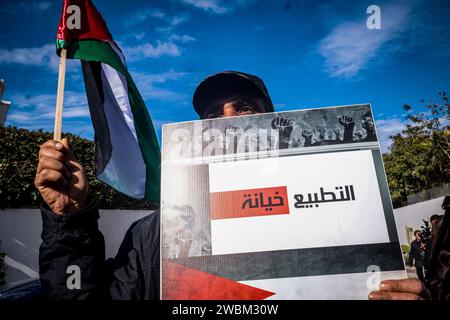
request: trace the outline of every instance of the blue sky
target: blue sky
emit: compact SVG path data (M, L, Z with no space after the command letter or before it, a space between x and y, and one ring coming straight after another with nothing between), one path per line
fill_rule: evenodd
M255 74L264 79L277 111L370 102L373 108L383 150L389 146L388 136L401 130L405 123L401 106L406 103L419 106L419 99L437 99L437 92L450 90L450 4L448 0L406 1L304 1L272 0L189 0L139 1L94 0L115 39L124 52L128 66L150 112L159 136L162 124L197 119L191 104L191 98L197 84L208 75L225 70L238 70ZM56 95L58 58L55 53L54 41L63 1L37 0L0 0L0 77L6 80L6 90L3 99L12 101L7 124L32 129L41 128L52 132ZM92 139L93 135L79 61L69 61L67 69L63 130ZM381 30L370 30L366 27L367 7L376 3L381 9Z

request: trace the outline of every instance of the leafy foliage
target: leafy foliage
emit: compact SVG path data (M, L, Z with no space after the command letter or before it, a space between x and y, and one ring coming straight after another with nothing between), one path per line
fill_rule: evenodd
M31 131L10 126L8 127L0 127L0 208L38 207L42 201L40 195L34 187L34 181L40 145L52 138L52 134L41 130ZM140 201L132 199L120 193L95 178L95 168L94 143L86 139L68 133L63 135L69 140L70 146L79 162L85 167L87 176L89 181L89 195L94 199L100 203L101 208L128 209L153 209L157 206L146 201Z
M391 137L392 143L390 150L384 157L385 167L394 207L400 206L402 202L406 201L408 195L445 184L450 182L450 108L449 99L445 92L439 92L440 103L420 101L425 105L426 112L416 112L410 105L406 105L402 108L408 113L407 117L408 123L405 129L400 133Z

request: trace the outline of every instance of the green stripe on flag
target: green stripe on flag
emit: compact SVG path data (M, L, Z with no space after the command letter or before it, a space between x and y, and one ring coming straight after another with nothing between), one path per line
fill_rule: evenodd
M134 119L135 127L140 147L142 151L143 157L146 164L147 175L145 191L145 197L150 201L159 203L160 199L160 170L161 156L159 147L152 121L144 102L133 80L127 70L126 75L128 86L128 95ZM143 108L139 107L141 104ZM151 126L147 125L148 122Z

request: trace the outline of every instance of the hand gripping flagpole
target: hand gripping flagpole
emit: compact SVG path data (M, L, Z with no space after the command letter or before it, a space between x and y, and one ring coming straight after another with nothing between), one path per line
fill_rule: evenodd
M59 141L61 140L62 122L63 107L64 95L65 77L66 69L66 58L67 50L62 48L60 55L59 71L58 82L57 94L56 105L55 117L54 130L54 140Z

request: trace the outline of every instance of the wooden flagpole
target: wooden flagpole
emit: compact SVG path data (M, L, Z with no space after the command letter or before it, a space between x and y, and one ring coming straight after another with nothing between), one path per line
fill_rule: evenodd
M57 95L56 104L55 119L54 128L54 140L59 141L61 140L62 122L63 107L64 95L65 77L66 69L66 60L67 50L62 48L60 56L59 72L58 81Z

